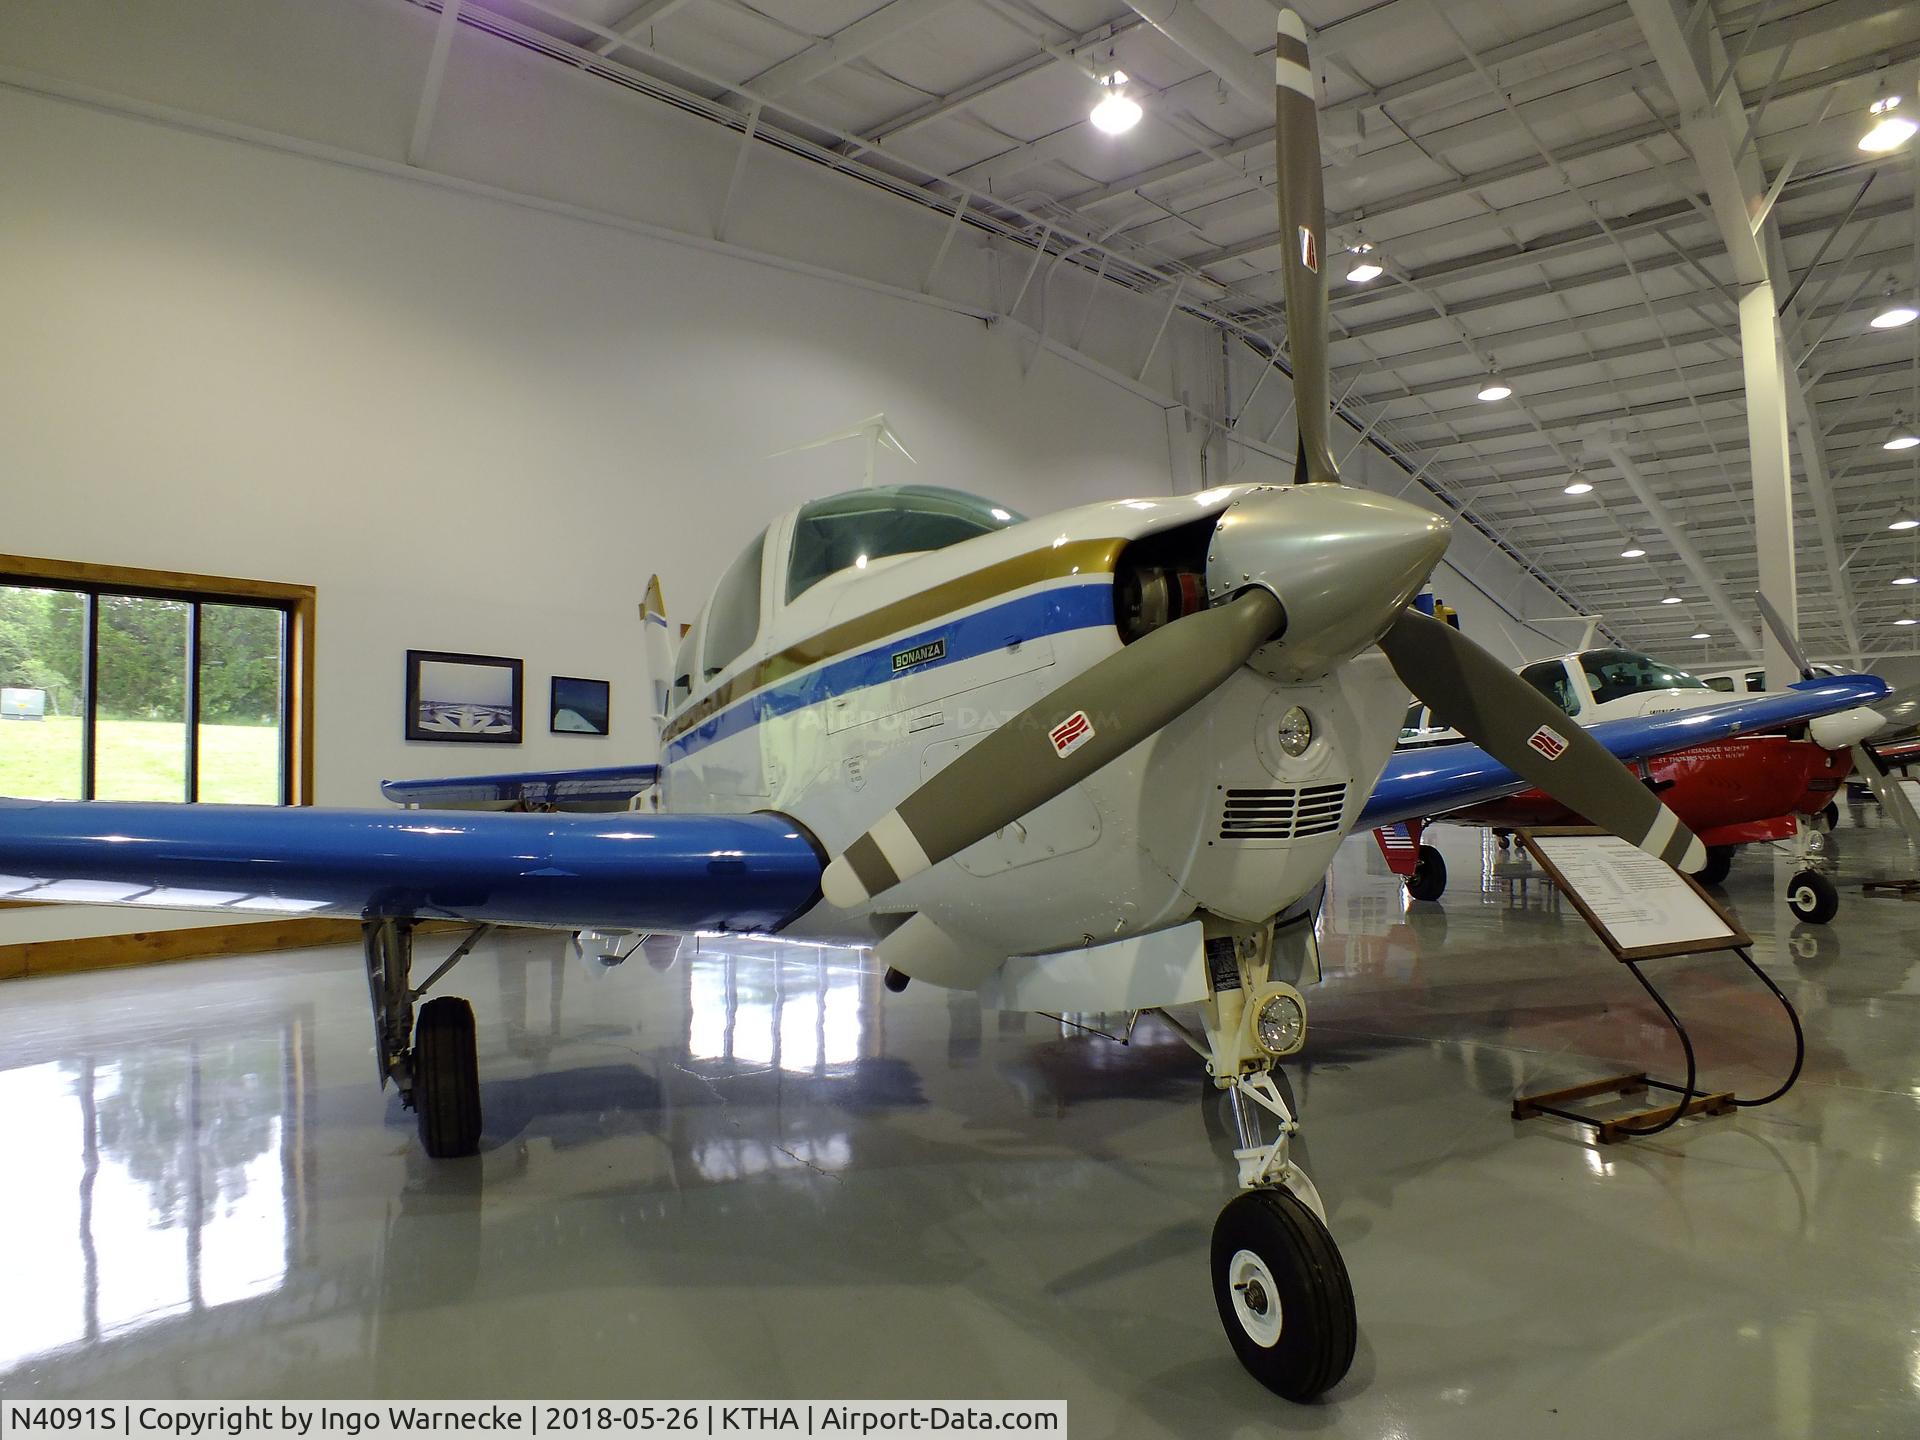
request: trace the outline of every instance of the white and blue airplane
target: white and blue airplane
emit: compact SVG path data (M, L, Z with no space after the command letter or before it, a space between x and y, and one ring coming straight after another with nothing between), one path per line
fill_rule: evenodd
M0 801L0 897L346 915L362 921L380 1074L415 1111L430 1155L471 1155L481 1135L474 1015L466 1000L442 995L415 1007L480 933L416 985L410 967L415 926L424 919L631 932L753 932L870 945L896 990L910 980L977 991L988 1006L1041 1011L1154 1011L1186 1037L1236 1107L1242 1189L1215 1223L1210 1262L1219 1315L1237 1356L1262 1383L1295 1401L1317 1397L1348 1372L1357 1334L1352 1291L1315 1187L1288 1154L1296 1123L1271 1072L1305 1042L1313 896L1347 833L1532 785L1667 861L1697 868L1702 847L1619 761L1871 701L1886 688L1868 677L1826 679L1789 694L1585 730L1462 634L1409 608L1448 545L1448 521L1412 504L1340 485L1330 449L1320 153L1303 25L1287 11L1278 34L1278 153L1299 434L1296 483L1091 504L1032 521L973 495L925 487L872 488L816 500L773 522L730 566L672 657L659 765L388 784L396 811ZM1411 691L1473 743L1442 752L1392 754ZM656 591L644 615L656 650L668 640ZM450 807L503 804L537 813L491 813Z

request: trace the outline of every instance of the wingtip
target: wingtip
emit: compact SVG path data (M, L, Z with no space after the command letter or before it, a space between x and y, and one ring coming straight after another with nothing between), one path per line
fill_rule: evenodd
M823 895L828 902L839 909L849 909L861 904L870 898L856 873L843 856L833 860L823 872L821 883Z

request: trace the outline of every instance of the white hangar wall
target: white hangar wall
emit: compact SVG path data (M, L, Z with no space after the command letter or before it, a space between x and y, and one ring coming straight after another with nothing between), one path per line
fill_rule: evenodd
M887 476L978 489L1033 513L1095 498L1290 475L1290 465L1218 433L1228 351L1215 327L1178 314L1160 338L1166 302L1101 288L1067 265L1026 286L1018 319L986 323L1021 294L1030 252L963 229L927 297L914 297L945 234L945 218L785 153L755 147L723 248L709 241L739 141L721 128L481 34L457 33L425 167L404 166L435 16L395 0L187 0L165 6L18 0L0 10L0 132L8 136L0 200L0 445L8 479L0 551L102 563L284 580L318 587L317 790L322 804L375 804L381 776L614 763L648 754L637 604L649 572L661 572L671 609L689 616L720 569L773 513L857 479L857 446L768 461L769 453L885 409L922 463L883 458ZM401 740L402 651L411 646L523 656L527 663L528 743L516 748L411 744ZM1483 639L1511 629L1532 654L1554 646L1510 617L1554 613L1549 592L1464 537L1473 582L1440 586ZM615 683L615 734L606 740L545 734L545 681L551 673L605 676ZM0 914L0 943L137 928L128 913L26 910ZM1399 489L1405 474L1365 446L1347 464L1353 481ZM1243 433L1265 435L1287 401L1276 376ZM1041 326L1056 342L1086 316L1079 355L1036 349Z

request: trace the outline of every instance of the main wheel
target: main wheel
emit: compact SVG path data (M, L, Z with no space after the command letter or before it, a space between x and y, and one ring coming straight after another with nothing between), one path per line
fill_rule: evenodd
M1828 832L1838 828L1840 817L1840 813L1837 801L1830 801L1822 812Z
M1214 1226L1211 1245L1211 1267L1217 1307L1228 1338L1243 1366L1266 1387L1290 1401L1309 1402L1339 1382L1350 1368L1356 1347L1357 1323L1350 1279L1330 1233L1306 1205L1285 1189L1263 1188L1241 1193L1225 1206Z
M1797 918L1806 923L1825 924L1833 919L1839 907L1839 892L1831 879L1817 871L1805 870L1794 875L1788 884L1786 898L1790 908Z
M1418 850L1416 866L1406 882L1408 892L1415 900L1436 901L1444 894L1447 882L1447 872L1443 855L1432 845L1421 845Z
M1703 885L1721 885L1727 879L1736 847L1728 845L1707 846L1707 860L1703 868L1695 874L1694 878Z
M475 1019L469 1002L457 997L440 997L425 1004L418 1014L412 1054L413 1101L418 1117L420 1139L427 1154L434 1158L453 1158L473 1155L478 1150L481 1122Z

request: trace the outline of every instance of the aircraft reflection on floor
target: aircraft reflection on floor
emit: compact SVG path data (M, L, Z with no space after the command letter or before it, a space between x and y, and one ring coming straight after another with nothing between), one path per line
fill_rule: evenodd
M9 1235L8 1290L37 1297L34 1303L0 1305L0 1373L38 1356L118 1337L173 1317L198 1316L277 1290L299 1260L311 1172L305 1087L312 1070L310 1013L233 1019L182 1038L0 1069L0 1113L8 1117L9 1147L27 1182L0 1186L0 1232Z

